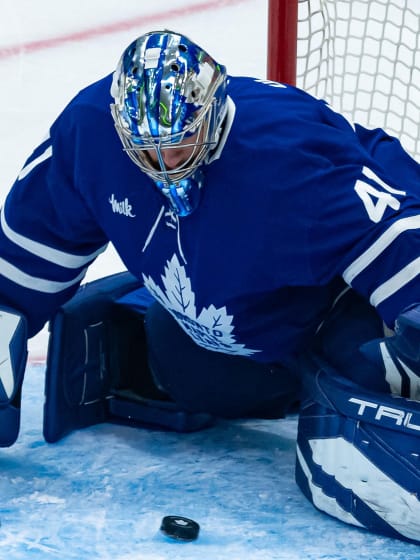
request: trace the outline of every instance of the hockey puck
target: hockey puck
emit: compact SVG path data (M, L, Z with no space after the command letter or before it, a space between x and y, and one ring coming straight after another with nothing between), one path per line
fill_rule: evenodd
M173 539L184 541L192 541L198 538L200 528L199 524L193 520L182 516L165 516L162 520L160 529L163 534Z

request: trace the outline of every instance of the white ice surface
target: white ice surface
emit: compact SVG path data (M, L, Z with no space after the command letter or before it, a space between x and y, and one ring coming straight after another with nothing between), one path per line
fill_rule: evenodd
M45 330L30 342L31 358L24 384L21 431L16 445L0 451L0 560L42 559L111 560L353 560L414 560L420 557L419 547L373 535L338 522L316 511L301 494L294 482L296 420L223 423L209 430L186 436L103 424L73 434L53 446L45 443L42 436L42 416L44 364L36 365L34 359L45 356L47 336ZM122 50L135 36L151 28L166 27L182 31L203 44L234 73L265 77L267 1L261 0L87 0L0 0L0 204L30 152L45 134L53 119L79 89L112 70ZM170 514L190 516L201 524L201 536L195 543L183 544L168 541L158 531L162 516ZM86 281L123 269L119 260L111 248L90 269ZM122 21L136 25L123 31L97 35L85 40L76 40L74 33ZM34 42L68 36L69 41L35 50ZM4 48L27 44L18 55L4 56ZM173 9L183 10L183 15L173 16Z
M42 436L43 365L31 365L26 372L22 410L22 424L19 439L13 447L0 450L0 558L6 560L40 559L113 560L410 560L419 559L419 546L377 536L342 523L315 510L301 494L294 481L294 467L296 424L295 418L279 421L222 422L213 428L193 434L178 434L105 424L78 431L53 445L45 443ZM201 525L200 539L191 543L178 543L163 536L159 530L162 517L171 514L191 517Z

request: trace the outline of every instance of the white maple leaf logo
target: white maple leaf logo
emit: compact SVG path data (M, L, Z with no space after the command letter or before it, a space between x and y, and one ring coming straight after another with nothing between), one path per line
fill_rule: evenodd
M144 285L150 292L174 317L187 334L199 345L208 349L225 353L237 355L250 356L260 351L246 348L245 345L237 343L233 334L234 327L232 324L233 316L227 313L226 307L217 308L213 305L202 309L198 315L195 304L195 295L192 289L190 280L185 271L185 267L181 265L176 254L166 264L162 277L163 289L155 283L151 277L143 275Z

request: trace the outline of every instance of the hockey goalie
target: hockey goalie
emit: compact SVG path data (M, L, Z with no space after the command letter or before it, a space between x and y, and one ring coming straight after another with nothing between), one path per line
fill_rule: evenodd
M320 100L295 87L247 76L233 76L203 48L179 32L159 29L140 36L125 49L113 72L82 90L57 117L45 139L30 154L8 194L0 214L0 446L11 446L18 436L27 340L49 323L50 335L46 373L44 436L51 443L73 431L102 421L183 431L200 430L221 418L282 418L299 409L296 480L306 497L319 509L343 521L388 535L420 543L420 166L388 132L351 123ZM128 271L83 285L86 270L112 242Z

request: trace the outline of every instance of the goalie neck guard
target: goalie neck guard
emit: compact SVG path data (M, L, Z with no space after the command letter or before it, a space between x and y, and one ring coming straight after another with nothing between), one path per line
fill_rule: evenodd
M316 508L344 522L387 536L420 543L420 402L385 394L373 393L341 377L326 364L310 358L305 366L305 376L306 398L303 402L299 419L296 470L296 481L303 493Z

